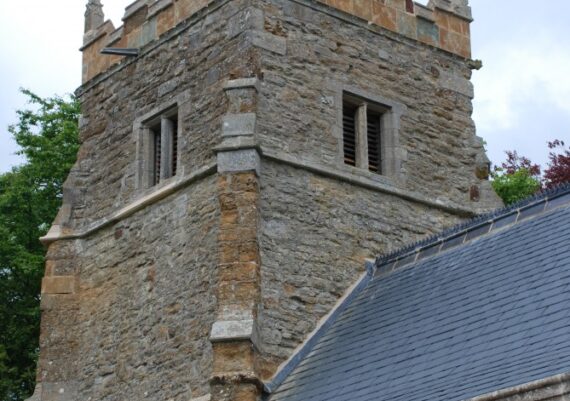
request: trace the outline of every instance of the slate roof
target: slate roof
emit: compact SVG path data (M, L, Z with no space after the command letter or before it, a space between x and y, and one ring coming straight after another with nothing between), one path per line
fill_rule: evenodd
M296 366L268 399L275 401L342 401L376 401L463 400L570 371L570 186L476 221L422 244L378 261L376 273L328 324L328 328L316 336L314 343L300 362L294 359L290 366ZM445 245L461 234L464 241L479 228L479 236L447 250ZM487 225L488 233L483 236L480 228Z

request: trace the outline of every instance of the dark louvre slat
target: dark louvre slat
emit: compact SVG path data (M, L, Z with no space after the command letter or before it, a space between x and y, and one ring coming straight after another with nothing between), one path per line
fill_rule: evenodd
M376 173L381 173L381 138L380 121L381 115L377 113L371 112L369 111L367 114L367 134L368 150L369 170Z
M344 160L345 164L356 166L356 121L355 117L356 109L355 107L344 103L343 108L343 138Z
M160 131L154 132L153 136L154 142L154 156L153 165L154 167L153 181L154 186L160 182L161 158L161 138Z
M173 130L172 145L172 175L175 176L177 172L177 165L178 159L177 161L178 154L177 156L178 150L178 117L174 115L173 120L174 126Z

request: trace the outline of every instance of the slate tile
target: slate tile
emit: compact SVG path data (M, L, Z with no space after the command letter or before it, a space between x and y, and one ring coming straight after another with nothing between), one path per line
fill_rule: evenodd
M499 388L531 380L540 376L562 371L570 366L569 294L570 282L570 208L559 208L533 219L527 219L508 228L418 262L373 280L331 328L307 358L282 386L286 391L274 395L272 399L281 401L322 400L332 401L353 400L419 401L427 398L450 401L463 399Z

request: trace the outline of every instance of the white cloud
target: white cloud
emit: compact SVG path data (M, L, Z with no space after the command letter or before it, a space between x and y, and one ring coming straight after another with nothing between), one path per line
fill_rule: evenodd
M123 17L125 8L134 1L124 0L107 0L102 2L104 6L104 12L107 19L111 19L113 22L115 27L118 27L123 24L121 18Z
M7 171L13 166L22 162L22 158L14 156L17 147L7 130L7 126L17 121L16 110L26 108L25 97L19 94L19 88L23 87L32 90L42 97L73 92L81 83L81 55L79 51L82 41L85 6L88 0L58 0L54 2L43 0L10 1L0 0L0 90L0 172ZM116 27L121 26L125 8L132 0L103 0L106 17L112 19Z
M476 90L475 109L475 118L481 130L502 130L511 129L527 116L521 115L535 109L547 107L556 109L561 113L570 114L570 81L567 77L570 67L570 54L567 48L551 37L541 37L517 43L495 43L479 49L479 55L487 61L483 70L475 73L474 82Z

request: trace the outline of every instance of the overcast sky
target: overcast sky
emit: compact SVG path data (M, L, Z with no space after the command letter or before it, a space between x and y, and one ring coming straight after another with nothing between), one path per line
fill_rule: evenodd
M544 166L547 160L547 141L557 138L570 143L570 38L567 31L570 12L570 0L471 0L475 21L472 25L473 47L473 58L483 60L484 68L474 73L473 80L476 92L474 118L480 135L486 140L490 159L497 164L504 159L504 150L515 149ZM84 6L87 0L35 0L17 1L0 0L0 172L8 170L22 160L14 155L16 148L7 130L7 126L17 121L16 110L26 107L25 98L19 94L19 87L28 88L42 96L71 93L80 85L81 55L78 49L82 42ZM106 16L119 26L124 9L131 0L104 0Z

